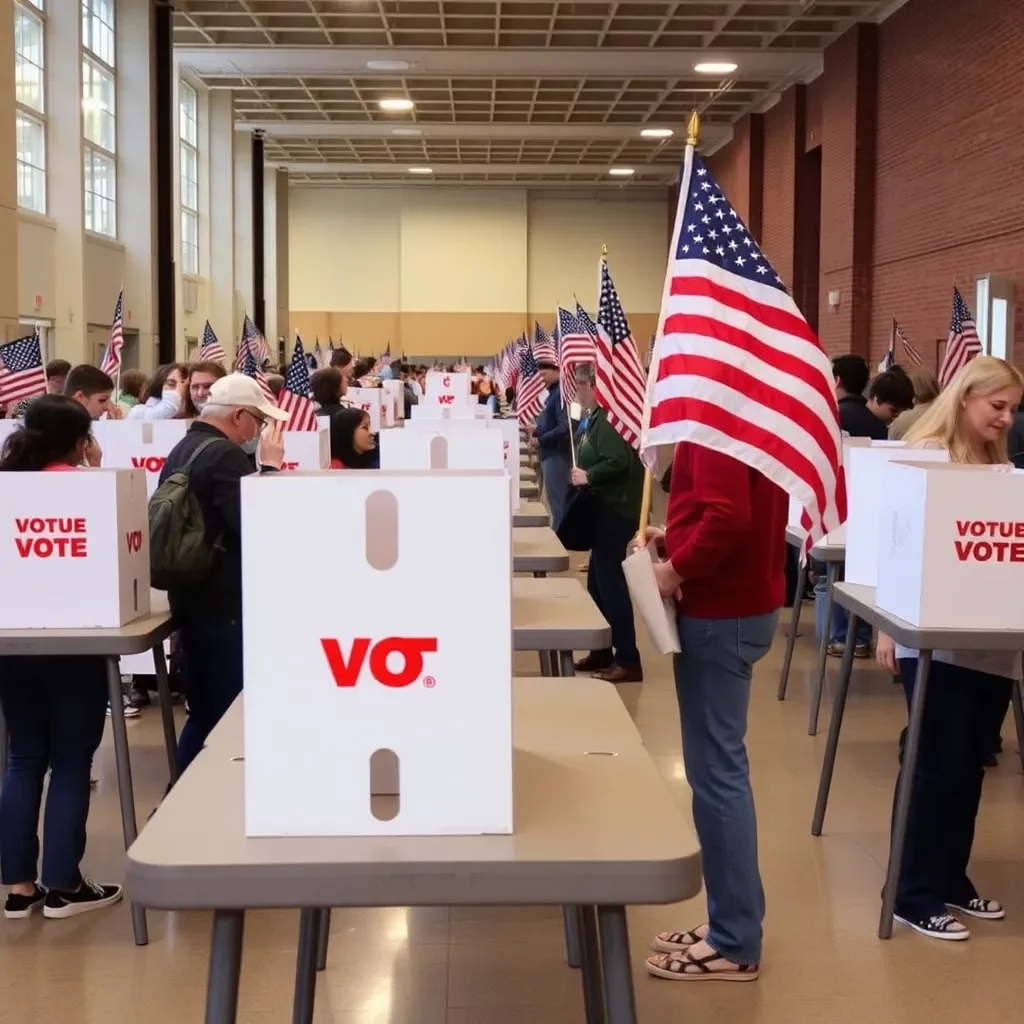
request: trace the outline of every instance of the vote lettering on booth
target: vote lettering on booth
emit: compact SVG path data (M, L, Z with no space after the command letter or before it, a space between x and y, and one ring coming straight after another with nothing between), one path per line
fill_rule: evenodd
M506 476L502 471L403 472L380 470L339 474L297 473L245 478L241 483L245 701L245 829L248 836L428 835L506 833L512 830L511 605L511 535ZM294 531L286 561L266 558L266 539L300 508L330 509L332 526L347 544L324 546L319 531ZM382 757L397 761L397 813L371 803L375 766ZM481 550L494 571L480 573Z
M352 407L360 409L368 413L370 418L370 428L373 433L377 433L381 430L382 422L382 405L381 390L377 388L349 388L346 393L345 402Z
M917 462L892 462L884 471L876 598L876 605L918 627L953 629L1024 630L1024 603L1019 600L1024 579L1024 473L1007 467Z
M150 613L150 587L146 473L140 469L26 473L0 473L0 502L2 530L0 545L0 629L62 629L117 628Z
M443 406L470 405L472 380L469 371L452 372L442 371L430 371L426 374L425 387L425 396L430 404L437 404Z
M159 478L169 453L184 436L189 425L187 420L171 420L151 421L123 420L102 420L94 422L93 431L102 452L102 467L107 468L143 469L146 474L148 494L152 495L159 483Z

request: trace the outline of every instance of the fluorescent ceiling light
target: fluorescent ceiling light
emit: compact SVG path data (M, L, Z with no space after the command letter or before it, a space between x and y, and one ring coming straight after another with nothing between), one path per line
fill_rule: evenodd
M396 127L391 130L391 135L402 136L420 136L423 134L422 129L407 127Z
M667 138L674 135L674 130L667 128L645 128L640 131L641 137L652 138Z
M378 101L378 107L383 111L396 111L401 112L413 110L415 105L411 99L399 97L393 98L385 98Z
M728 74L736 71L738 67L737 63L729 62L703 62L694 65L694 71L701 74L715 75Z
M411 167L407 170L410 174L425 175L429 175L433 173L432 167L421 167Z
M400 71L409 70L412 66L408 61L400 60L372 60L367 62L367 68L371 70L382 71Z
M621 177L632 177L635 173L635 169L628 167L614 167L609 169L608 173L612 176Z

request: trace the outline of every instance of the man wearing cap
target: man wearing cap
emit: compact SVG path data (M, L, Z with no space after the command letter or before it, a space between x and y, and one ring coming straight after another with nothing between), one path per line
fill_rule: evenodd
M557 529L561 522L568 490L571 465L571 455L568 417L561 397L559 371L557 363L541 358L537 363L539 373L547 388L548 398L536 422L530 444L538 449L543 485L551 518L552 528Z
M170 452L161 473L160 483L183 468L201 444L210 440L191 467L189 488L203 511L207 542L215 552L210 573L201 585L169 590L168 597L183 652L189 714L179 740L178 758L183 771L202 748L207 736L242 690L242 620L240 480L254 472L252 457L258 453L262 473L280 471L284 452L281 430L289 415L267 399L256 380L234 372L212 383L207 403L182 440Z

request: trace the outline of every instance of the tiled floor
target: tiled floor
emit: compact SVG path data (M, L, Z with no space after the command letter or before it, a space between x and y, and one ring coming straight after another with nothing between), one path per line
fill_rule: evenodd
M805 735L812 657L809 637L799 640L788 702L774 699L784 636L781 630L776 646L756 672L749 742L760 821L761 858L768 903L765 963L756 984L688 986L649 978L641 971L646 942L659 927L691 927L704 919L702 897L684 906L634 910L630 915L640 1023L744 1021L750 1024L871 1024L1020 1020L1020 965L1024 958L1024 784L1009 723L1005 731L1007 753L987 781L975 850L974 877L983 893L1005 901L1010 917L1002 924L975 923L969 944L940 944L900 931L886 944L875 937L898 733L904 717L899 690L869 665L857 664L824 838L812 839L809 827L824 738ZM578 975L563 963L558 909L443 909L335 911L329 967L318 983L317 1024L568 1024L583 1020ZM67 921L0 922L0 1020L14 1024L179 1024L202 1019L210 919L206 913L150 914L151 946L133 948L127 906ZM246 1024L289 1021L298 915L276 911L249 914L239 1017ZM684 802L676 709L668 662L646 651L647 682L620 691L665 779ZM123 863L112 755L108 741L98 759L87 863L89 871L103 880L120 878ZM155 803L165 782L158 714L153 709L129 725L141 819ZM517 671L534 672L537 659L519 655Z

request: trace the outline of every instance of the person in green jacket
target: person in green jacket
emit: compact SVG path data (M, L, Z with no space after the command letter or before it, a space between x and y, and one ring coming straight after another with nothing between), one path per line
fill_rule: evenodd
M589 487L595 497L591 555L587 575L588 591L611 627L612 647L591 652L575 665L578 671L593 671L597 678L616 683L643 681L642 667L637 647L633 608L622 568L628 545L637 532L642 499L643 469L635 451L616 431L607 420L605 410L597 405L594 395L595 374L592 364L578 364L574 371L579 402L585 413L580 425L576 468L571 471L571 484Z

